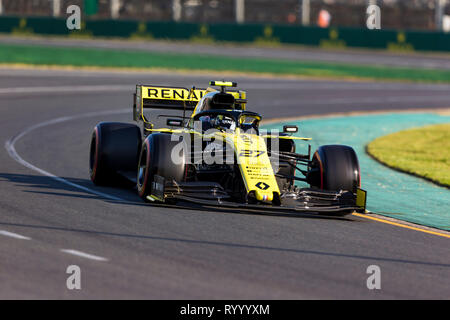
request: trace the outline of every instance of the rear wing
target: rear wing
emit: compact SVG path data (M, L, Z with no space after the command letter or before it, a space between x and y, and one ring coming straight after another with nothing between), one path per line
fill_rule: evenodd
M203 89L195 88L189 89L182 87L173 87L149 85L136 85L136 93L134 94L133 115L133 119L136 121L143 119L143 113L144 109L161 109L187 111L194 111L196 106L203 96L207 93L207 89ZM240 109L245 110L246 95L246 91L226 91L233 95Z

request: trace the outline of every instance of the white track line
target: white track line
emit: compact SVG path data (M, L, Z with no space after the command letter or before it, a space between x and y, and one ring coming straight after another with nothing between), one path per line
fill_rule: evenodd
M79 251L71 249L61 249L60 251L65 253L88 259L98 261L108 261L108 259L103 257L93 255L89 254Z
M19 234L10 232L4 230L0 230L0 235L1 235L17 239L24 240L31 240L31 238L29 237L23 236Z
M56 94L61 93L68 93L93 92L97 92L120 91L132 91L134 87L131 85L95 85L91 86L66 86L44 87L27 87L5 88L0 88L0 94L18 94L43 93L47 94L54 93Z
M69 181L37 167L26 161L18 154L15 148L15 143L24 136L35 130L39 128L72 120L97 116L103 115L120 114L124 113L129 112L129 109L121 109L123 110L96 112L88 113L80 115L63 117L58 118L43 122L35 125L28 128L9 140L5 142L5 147L9 155L16 161L24 166L41 174L49 177L55 180L65 184L89 193L97 195L107 199L118 201L125 201L124 199L101 192L91 189L75 183Z

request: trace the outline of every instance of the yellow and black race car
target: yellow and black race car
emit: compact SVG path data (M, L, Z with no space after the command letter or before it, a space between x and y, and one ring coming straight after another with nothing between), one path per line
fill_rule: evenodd
M95 127L92 137L90 151L90 177L94 184L116 186L126 177L134 183L141 198L149 202L166 202L189 201L205 205L216 205L225 207L276 210L343 215L356 211L365 212L366 192L360 189L360 171L357 156L352 147L340 145L322 145L312 155L310 145L307 154L295 153L295 140L306 141L311 139L293 136L299 129L295 126L284 126L282 132L262 130L259 126L262 118L259 114L246 110L246 92L234 89L237 85L233 82L212 81L207 89L146 85L137 85L134 96L133 119L143 124L142 130L135 124L112 122L102 122ZM159 115L166 118L166 128L156 128L143 112L150 109L178 110L183 113L175 116ZM299 180L310 187L300 188L294 184Z

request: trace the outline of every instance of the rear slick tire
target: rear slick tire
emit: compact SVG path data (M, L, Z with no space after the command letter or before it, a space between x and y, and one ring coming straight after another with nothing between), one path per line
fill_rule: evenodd
M124 123L112 122L103 122L96 125L91 138L89 166L91 180L95 185L108 186L114 186L119 183L123 182L124 178L118 173L125 172L136 172L141 143L141 136L140 129L136 125Z

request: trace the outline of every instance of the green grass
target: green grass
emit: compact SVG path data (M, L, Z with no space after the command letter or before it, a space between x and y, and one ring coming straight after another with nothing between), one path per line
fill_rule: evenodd
M129 68L151 68L199 70L230 71L245 73L261 73L278 75L310 76L312 77L383 80L426 82L437 82L450 83L450 70L436 70L367 66L337 63L329 63L256 58L241 58L200 55L177 53L152 53L144 51L76 48L48 47L0 44L0 63L7 64L18 64L86 67Z
M422 177L442 185L450 187L450 123L406 130L384 136L376 139L367 146L368 153L376 159L385 164L396 169Z

